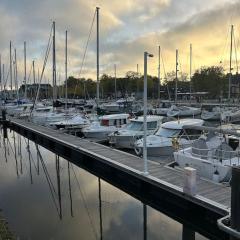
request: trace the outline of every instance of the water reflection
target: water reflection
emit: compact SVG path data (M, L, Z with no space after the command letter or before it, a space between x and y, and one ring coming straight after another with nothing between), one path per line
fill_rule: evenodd
M1 180L0 189L0 207L9 223L10 227L20 239L69 239L73 240L78 239L105 239L146 239L150 240L161 239L206 239L197 233L195 238L195 233L163 214L142 203L130 196L100 179L83 170L71 163L13 132L8 134L8 139L4 139L1 133L0 146L0 176Z

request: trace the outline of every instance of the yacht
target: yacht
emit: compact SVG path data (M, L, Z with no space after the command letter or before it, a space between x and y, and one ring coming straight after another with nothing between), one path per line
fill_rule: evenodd
M174 158L177 164L182 168L189 166L195 168L199 176L218 182L228 182L231 177L231 170L232 166L239 166L240 161L239 142L239 138L229 135L220 134L207 137L204 136L193 142L192 146L182 149L174 153Z
M168 112L167 111L167 116L170 117L182 117L193 116L193 117L197 115L200 115L201 113L201 109L199 108L183 106L180 106L172 105Z
M99 121L95 121L93 122L88 126L82 129L82 131L83 135L87 138L92 138L102 140L106 140L108 139L108 135L120 129L129 122L129 114L112 114L110 115L106 115L99 117Z
M146 137L147 151L147 156L168 156L173 154L174 148L185 147L190 146L194 139L196 139L200 137L202 131L198 130L191 129L191 126L202 126L204 123L204 121L200 119L181 119L181 120L167 122L162 124L158 131L154 135L150 135ZM134 149L137 155L142 155L143 151L143 137L135 142L135 147Z
M133 149L135 141L140 138L143 137L144 133L144 128L143 126L144 122L144 118L142 115L141 117L137 117L133 119L131 119L129 124L124 128L120 130L114 132L109 135L109 143L117 148L122 148ZM160 126L162 122L164 117L161 116L149 115L147 117L147 133L148 135L153 134L157 131Z

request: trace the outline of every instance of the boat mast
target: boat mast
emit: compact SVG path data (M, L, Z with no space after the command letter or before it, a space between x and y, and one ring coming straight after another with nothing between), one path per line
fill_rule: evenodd
M116 64L114 64L114 71L115 85L115 99L117 99L117 85L116 72Z
M17 94L17 100L19 100L19 96L18 85L18 79L17 70L18 72L17 65L17 58L16 49L14 49L14 55L15 69L14 68L15 72L15 90Z
M66 29L65 36L65 102L66 100L65 105L65 109L67 109L68 94L67 89L67 82L68 76L67 69L68 71L67 67L68 67L67 65L68 61L67 48L68 44L67 46L67 33L68 33Z
M231 79L232 75L231 77L232 73L232 47L233 43L232 45L233 35L234 27L235 26L231 25L231 35L230 50L230 57L229 72L229 82L228 97L229 101L231 97Z
M6 90L5 85L6 87L5 78L5 68L4 70L5 66L3 63L2 68L2 76L3 86L4 96L4 100L6 100Z
M35 62L33 59L32 63L33 73L33 82L32 95L32 99L34 99L35 91L35 86L36 82L35 75Z
M99 9L101 8L97 7L96 6L96 11L97 27L97 93L96 95L97 99L96 98L97 102L96 100L97 104L97 108L99 104Z
M191 83L192 77L192 44L190 44L190 69L188 70L190 70L189 74L190 84L190 101L191 103L192 89L192 81Z
M1 98L2 96L3 92L2 94L3 89L2 80L2 68L1 55L0 56L0 76L1 90Z
M139 66L137 63L137 96L139 92Z
M160 89L161 83L160 80L161 82L160 77L160 60L161 48L162 47L158 46L158 93L157 95L158 99L159 102L160 98Z
M175 104L177 101L177 95L178 81L178 49L176 49L176 70L175 85Z
M56 59L55 44L55 21L53 21L53 44L52 42L53 46L53 67L52 65L53 74L52 79L53 77L52 81L53 79L53 106L55 103L57 98L56 87Z
M24 92L24 97L26 100L27 96L27 90L26 75L26 43L24 40L24 87L25 85Z
M10 96L12 97L12 43L10 40L10 88L11 92Z

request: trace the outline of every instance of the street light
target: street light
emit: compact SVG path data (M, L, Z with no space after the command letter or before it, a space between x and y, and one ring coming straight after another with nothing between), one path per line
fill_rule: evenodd
M153 54L147 53L149 52L144 52L144 129L143 146L143 150L144 168L144 174L146 175L148 174L147 159L147 149L146 145L147 131L147 57L153 57Z

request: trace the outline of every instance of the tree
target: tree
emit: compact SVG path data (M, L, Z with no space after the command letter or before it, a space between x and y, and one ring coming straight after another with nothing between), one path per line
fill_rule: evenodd
M192 84L194 91L207 92L208 92L210 97L215 98L219 97L222 93L227 93L227 80L226 76L222 67L214 66L210 66L212 67L203 67L199 69L193 74L192 79Z

